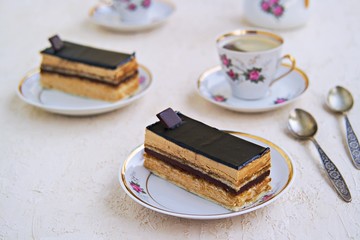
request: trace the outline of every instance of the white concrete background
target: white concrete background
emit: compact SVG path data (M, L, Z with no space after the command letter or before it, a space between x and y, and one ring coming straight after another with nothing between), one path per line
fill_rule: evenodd
M231 112L208 103L196 94L195 84L199 75L208 68L218 64L215 43L216 36L224 32L249 26L242 18L242 2L234 0L181 0L173 0L178 9L165 26L150 31L129 34L107 31L88 22L88 10L96 4L96 0L83 1L67 0L60 1L48 0L18 1L2 0L0 4L0 156L0 239L360 239L360 172L351 165L345 143L343 118L329 112L324 106L325 95L332 86L341 85L352 90L356 103L349 116L356 133L360 136L360 2L356 0L340 1L333 0L311 1L312 14L306 27L289 31L278 31L285 39L284 53L289 52L296 57L299 67L307 73L310 79L310 89L295 103L273 112L253 114ZM227 219L207 221L181 219L160 214L144 208L133 201L122 191L117 179L118 169L131 150L143 142L144 127L156 120L155 114L169 106L197 119L219 128L246 132L266 138L285 149L292 157L297 167L297 176L293 187L277 201L266 207L245 215ZM23 103L16 95L15 91L20 80L28 70L35 68L40 64L39 50L48 45L47 38L57 32L63 39L120 51L136 51L138 60L152 71L155 80L152 88L144 98L123 109L98 116L77 118L57 115L45 112ZM312 113L320 125L317 139L342 172L352 193L353 203L344 203L335 193L325 175L315 149L310 142L300 142L291 138L286 129L287 114L295 107L303 108Z

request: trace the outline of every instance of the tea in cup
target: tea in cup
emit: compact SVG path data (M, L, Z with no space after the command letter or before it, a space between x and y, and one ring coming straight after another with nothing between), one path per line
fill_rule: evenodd
M115 9L120 15L120 17L123 22L130 23L145 23L148 21L149 17L149 11L151 8L152 4L152 0L113 0L113 5Z
M271 84L280 79L286 76L295 69L296 62L294 58L288 54L281 57L281 50L284 40L279 36L273 33L259 30L238 30L220 36L217 40L217 47L223 72L231 88L233 96L238 98L252 100L263 98L269 91ZM291 66L288 71L279 76L276 76L277 71L283 59L287 59L291 62Z

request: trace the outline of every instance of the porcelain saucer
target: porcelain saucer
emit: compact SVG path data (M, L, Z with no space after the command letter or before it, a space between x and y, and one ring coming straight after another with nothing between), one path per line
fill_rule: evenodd
M269 147L272 154L272 161L270 173L272 190L257 201L249 206L244 207L237 212L233 212L222 207L214 203L197 196L182 189L169 182L156 176L144 167L144 144L134 150L124 162L121 167L119 173L119 178L120 184L128 196L138 203L147 208L157 212L173 216L184 218L205 220L227 218L241 215L266 206L275 201L289 189L293 182L295 177L295 167L293 161L285 151L275 144L263 138L249 134L231 131L225 131L241 138L259 145Z
M150 11L148 21L143 23L127 23L121 20L119 13L115 11L114 7L110 4L102 3L94 7L90 11L90 20L94 23L98 25L112 30L121 31L131 32L136 31L140 31L154 28L162 24L174 13L175 9L175 5L169 1L161 0L155 0Z
M284 106L296 100L308 89L309 83L308 77L302 69L297 68L285 77L282 79L274 83L266 97L256 100L243 100L232 96L230 87L226 80L226 78L222 71L220 66L216 66L205 71L199 78L197 84L197 91L203 98L212 103L227 109L240 112L263 112L273 110ZM291 66L284 64L279 67L278 73L280 74L286 71Z
M95 115L115 110L123 107L142 97L149 89L152 83L152 77L150 72L146 67L139 65L139 79L140 87L134 94L130 96L115 102L107 102L73 95L51 89L46 89L41 86L40 79L40 73L38 69L28 73L20 83L17 91L18 95L24 102L47 111L60 114L67 115L78 116Z

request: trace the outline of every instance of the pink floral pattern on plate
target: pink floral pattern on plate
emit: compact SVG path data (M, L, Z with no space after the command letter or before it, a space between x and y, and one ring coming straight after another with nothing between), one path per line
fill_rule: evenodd
M274 102L274 104L280 104L285 102L289 100L286 98L277 98Z
M138 179L134 177L133 178L131 182L130 180L130 185L134 191L136 191L138 193L146 194L146 193L143 188L142 188L138 182Z
M141 84L145 83L146 79L144 76L140 76L139 79L139 84Z
M217 102L224 102L228 99L227 98L221 95L218 94L211 97Z

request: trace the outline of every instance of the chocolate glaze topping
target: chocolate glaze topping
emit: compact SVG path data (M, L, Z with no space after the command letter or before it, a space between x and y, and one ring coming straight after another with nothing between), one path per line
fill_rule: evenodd
M51 47L45 49L40 52L43 54L47 54L52 55L68 60L73 61L104 68L111 69L115 69L119 66L129 61L134 57L134 53L132 54L128 54L110 51L99 49L77 44L65 41L63 41L64 46L60 50L55 50Z
M263 147L234 136L207 125L203 123L190 118L180 113L177 113L182 120L182 124L178 127L173 129L169 129L159 122L157 122L151 125L147 126L147 129L164 138L182 147L190 150L225 165L238 170L254 160L260 157L269 151L269 147Z

